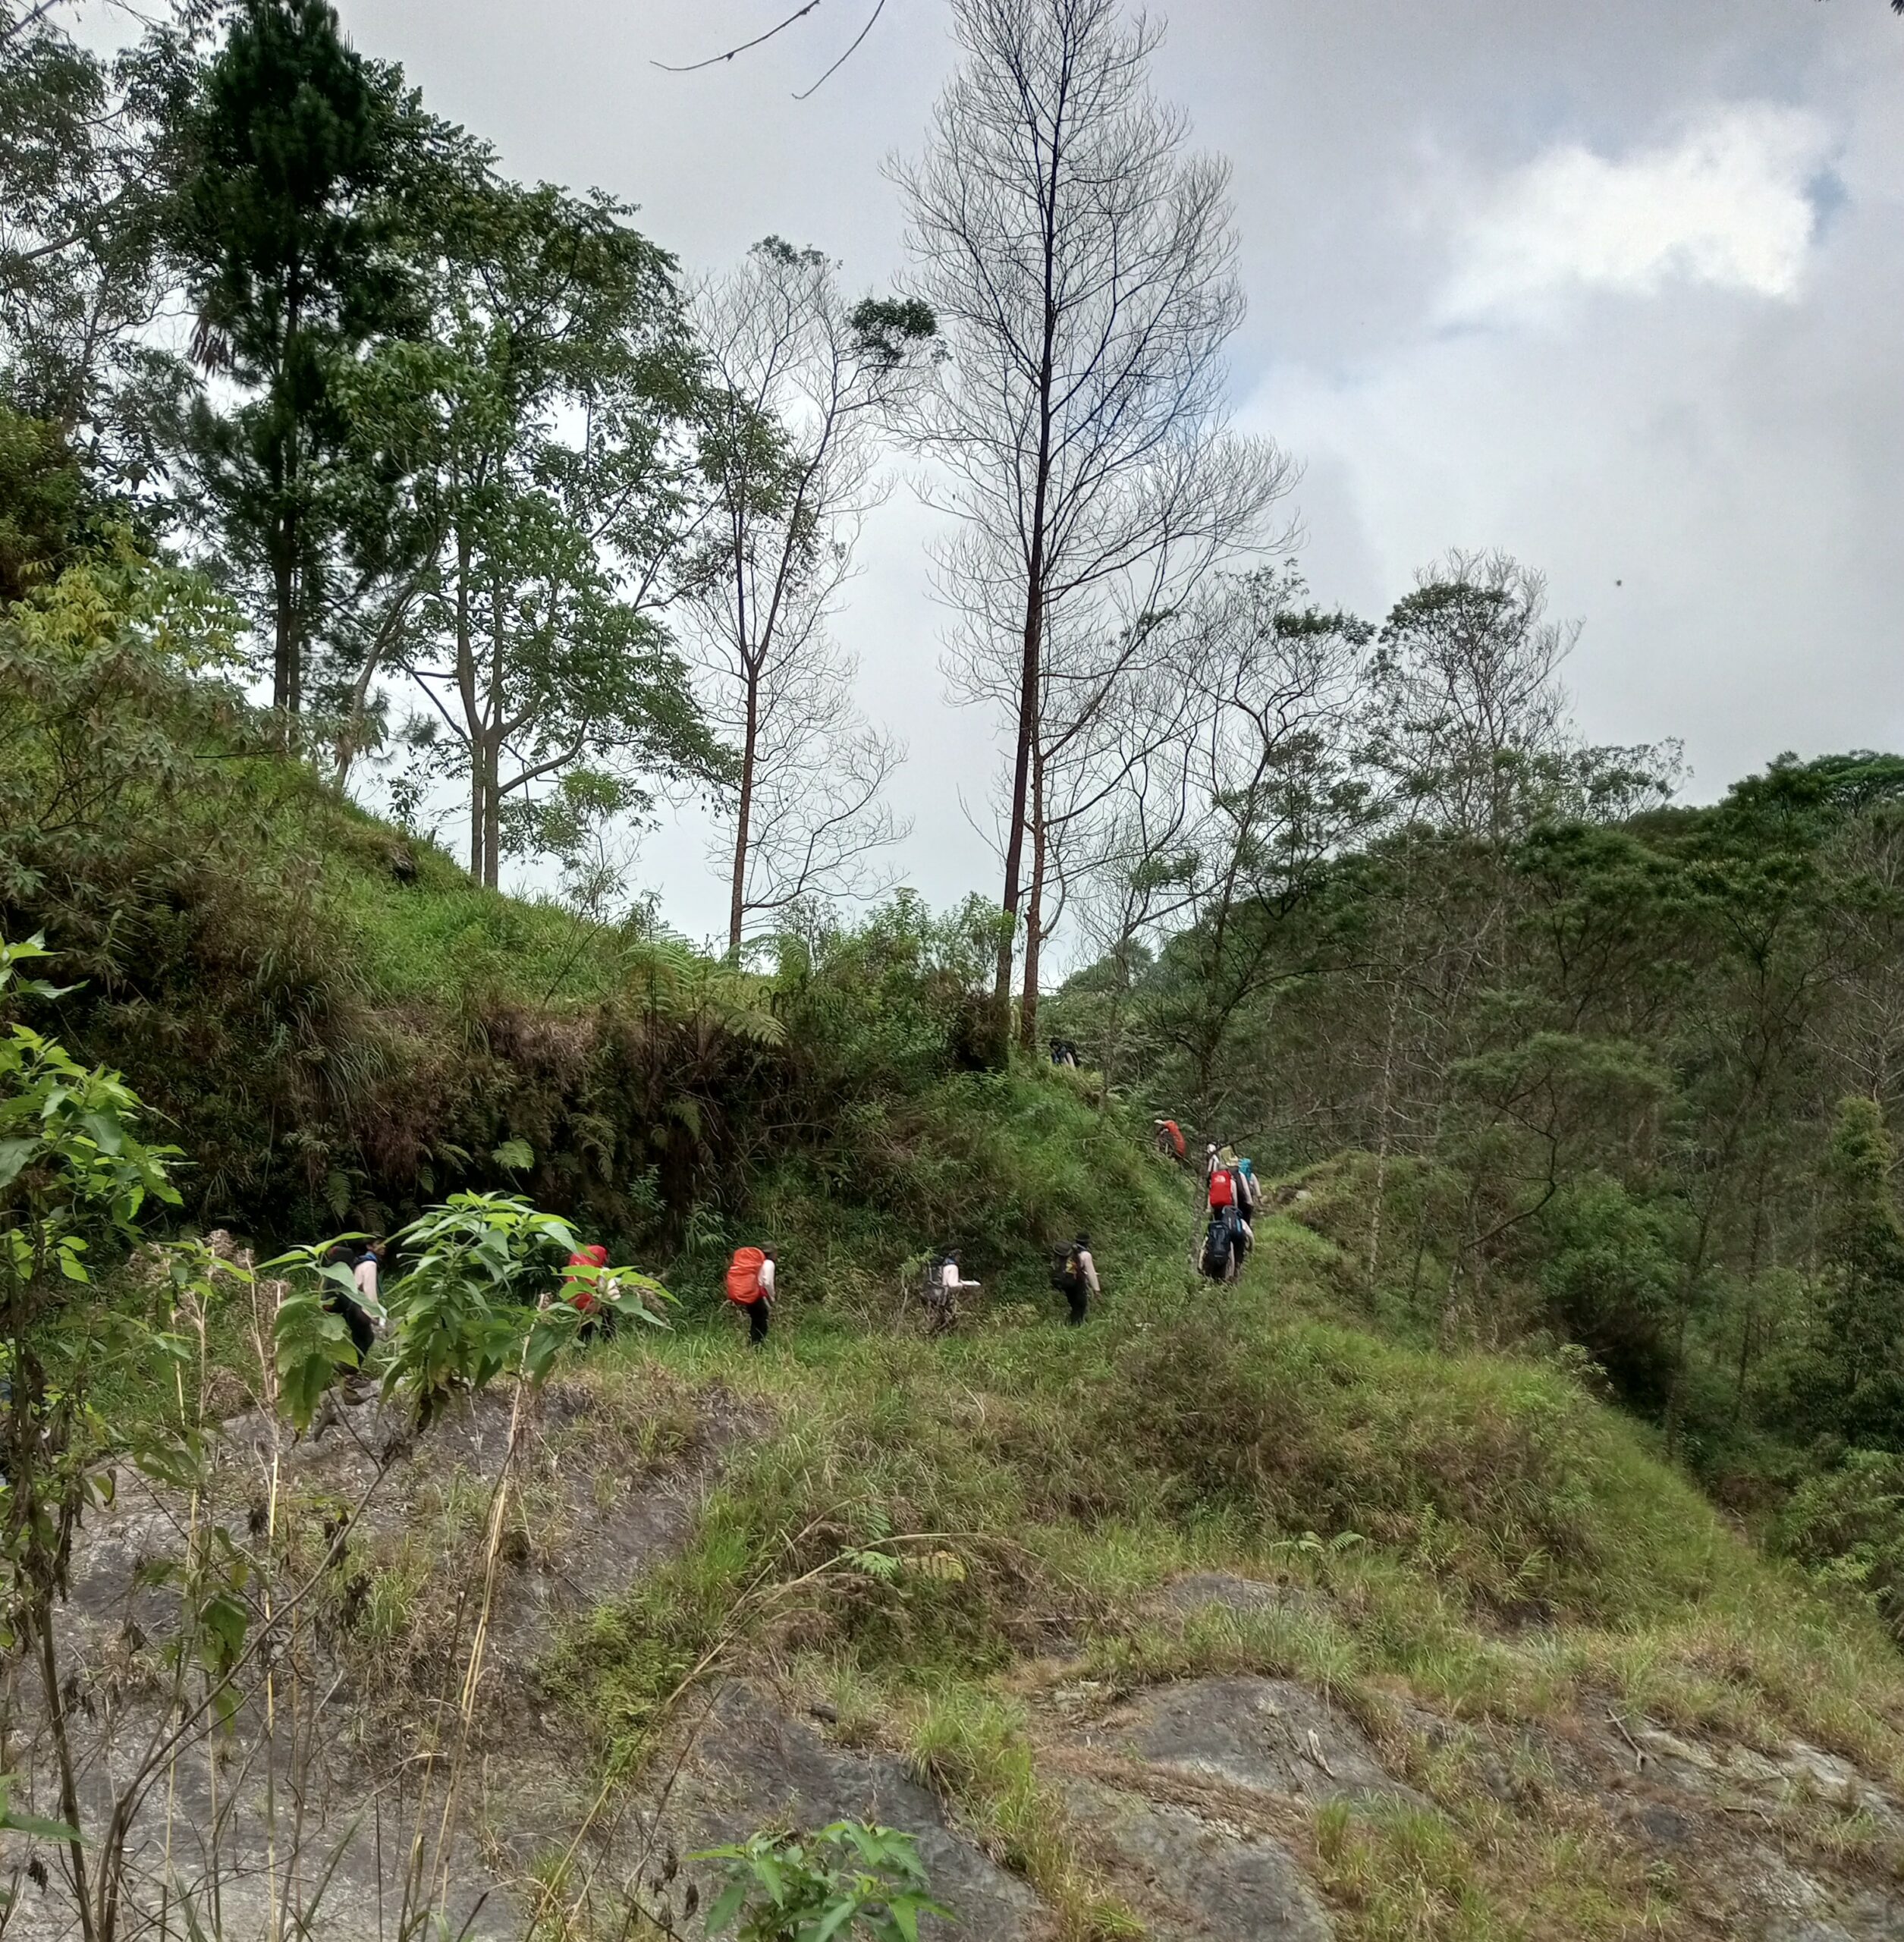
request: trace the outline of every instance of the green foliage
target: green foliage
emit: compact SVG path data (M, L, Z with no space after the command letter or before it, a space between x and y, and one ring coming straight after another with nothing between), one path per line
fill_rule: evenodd
M328 1248L301 1247L265 1264L264 1272L287 1276L290 1284L279 1299L273 1323L273 1351L281 1407L299 1431L307 1430L325 1393L340 1373L358 1366L358 1355L344 1319L336 1312L328 1289L349 1300L356 1298L355 1281L349 1269L325 1259Z
M26 417L0 400L0 608L20 599L36 584L47 578L74 540L85 495L80 468L56 426Z
M383 1380L385 1394L404 1393L426 1424L454 1393L480 1388L512 1368L533 1384L545 1379L561 1348L572 1342L584 1318L571 1299L537 1300L551 1293L555 1262L577 1249L577 1237L566 1220L539 1212L520 1197L460 1193L414 1221L395 1238L407 1265L384 1293L391 1328ZM610 1312L659 1327L664 1320L655 1304L672 1301L659 1283L632 1268L576 1269L595 1302Z
M0 14L0 203L8 218L0 250L0 364L11 401L47 426L68 428L58 447L85 466L87 495L137 490L174 450L181 365L152 326L170 294L157 245L161 214L172 183L171 155L161 106L179 90L188 37L168 19L113 57L77 44L62 9L8 2ZM63 501L68 486L51 472L40 471L23 497L48 511L45 489ZM0 489L2 504L24 483L15 472Z
M1773 1548L1813 1569L1827 1584L1847 1589L1868 1601L1897 1639L1904 1641L1904 1458L1891 1452L1849 1450L1839 1466L1804 1479L1780 1512L1770 1534Z
M1650 1204L1635 1197L1621 1181L1591 1174L1569 1183L1540 1216L1544 1258L1539 1270L1540 1287L1560 1327L1607 1370L1623 1394L1639 1399L1659 1400L1657 1386L1668 1362L1668 1332L1685 1281L1686 1224L1682 1209Z
M16 1022L0 1041L0 1265L15 1306L34 1302L36 1290L49 1274L80 1284L90 1279L84 1258L92 1235L129 1237L148 1196L178 1205L180 1197L167 1178L165 1163L178 1149L141 1143L130 1130L140 1108L137 1097L117 1073L80 1066L58 1043ZM38 938L24 944L0 944L0 995L16 982L17 965L48 955ZM20 991L45 998L58 995L43 980L19 980Z
M839 1821L807 1836L758 1833L743 1843L712 1849L693 1858L725 1863L730 1881L709 1910L705 1926L710 1936L732 1934L739 1942L847 1942L859 1936L873 1942L917 1942L920 1916L950 1913L930 1898L928 1880L912 1836L871 1824Z
M917 297L867 298L853 307L849 317L861 354L881 368L894 369L916 354L921 344L937 338L938 322L929 305Z
M1401 792L1285 889L1273 886L1174 935L1142 928L1047 1008L1050 1023L1114 1066L1143 1106L1252 1150L1260 1171L1301 1170L1296 1215L1342 1248L1341 1289L1368 1313L1451 1346L1564 1332L1742 1502L1772 1494L1792 1461L1764 1438L1896 1447L1904 1439L1898 1241L1880 1137L1904 1117L1904 1073L1893 1053L1904 1005L1904 901L1896 889L1904 837L1893 759L1868 753L1775 763L1707 810L1664 810L1651 785L1671 753L1576 748L1549 676L1560 638L1538 617L1538 582L1484 561L1464 583L1431 577L1391 616L1369 708L1376 743L1343 741L1340 760L1388 775ZM1855 1140L1838 1121L1846 1093L1865 1098ZM1249 989L1221 971L1223 953L1247 964Z
M46 894L48 881L89 877L105 856L138 853L137 819L170 808L208 780L205 756L218 733L218 690L189 677L218 671L231 656L231 614L201 580L147 559L121 534L107 548L74 564L0 617L0 892L17 903ZM83 904L83 894L68 881L64 897ZM121 896L143 887L120 880Z
M1155 1476L1182 1516L1223 1514L1260 1530L1263 1541L1350 1534L1401 1548L1474 1595L1507 1610L1554 1605L1602 1613L1628 1596L1651 1603L1669 1588L1641 1589L1644 1569L1675 1577L1684 1566L1673 1558L1686 1502L1657 1490L1627 1453L1602 1434L1597 1406L1556 1375L1532 1368L1513 1372L1485 1362L1434 1362L1376 1344L1364 1335L1309 1326L1246 1330L1190 1316L1128 1343L1095 1393L1095 1435Z
M576 849L579 825L648 806L652 778L723 779L730 763L702 718L682 663L655 614L656 577L679 542L690 502L675 436L692 389L692 358L666 256L629 223L630 210L610 197L501 184L475 156L445 182L431 219L442 244L432 269L429 341L369 360L347 380L363 464L372 467L394 447L403 475L398 518L410 547L392 655L421 683L432 704L404 730L425 772L468 783L470 874L493 888L502 855Z
M184 130L188 163L175 200L169 243L182 263L197 317L194 354L202 366L228 375L240 394L228 410L201 395L193 413L191 447L197 486L218 529L225 561L248 586L253 610L274 634L273 704L295 715L303 699L306 638L325 617L338 571L347 495L339 489L349 434L335 398L335 370L374 334L401 317L406 272L390 249L385 193L395 179L401 121L393 75L379 72L346 43L328 0L244 0L231 15L224 43L200 74Z
M1823 1240L1830 1269L1823 1316L1827 1335L1843 1368L1854 1416L1887 1406L1868 1396L1873 1387L1885 1389L1898 1381L1904 1348L1904 1222L1899 1219L1891 1177L1896 1162L1896 1150L1876 1101L1858 1096L1843 1102L1824 1169L1828 1201ZM1904 1430L1904 1409L1900 1409L1897 1428Z
M1758 1373L1756 1395L1769 1419L1793 1435L1890 1448L1904 1447L1904 1231L1890 1179L1895 1150L1877 1107L1870 1099L1858 1096L1843 1102L1823 1171L1824 1271L1807 1328L1767 1362Z

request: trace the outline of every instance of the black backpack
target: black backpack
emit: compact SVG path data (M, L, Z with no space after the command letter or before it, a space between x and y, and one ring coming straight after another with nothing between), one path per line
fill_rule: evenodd
M1057 1291L1070 1295L1082 1286L1082 1280L1075 1247L1069 1243L1054 1248L1050 1277L1051 1286Z
M1202 1260L1202 1271L1211 1278L1222 1278L1227 1271L1233 1242L1229 1221L1221 1213L1211 1221L1207 1229Z

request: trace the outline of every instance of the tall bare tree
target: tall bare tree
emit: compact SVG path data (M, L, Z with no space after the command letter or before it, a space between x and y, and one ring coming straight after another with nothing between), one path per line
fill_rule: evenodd
M883 414L917 366L914 351L932 335L931 316L918 304L844 302L832 265L822 253L768 238L733 273L702 288L693 307L709 365L699 426L702 464L713 501L688 586L693 643L708 712L739 751L732 838L720 851L730 884L728 950L738 954L750 921L807 897L863 894L876 886L876 859L900 834L881 793L903 749L859 719L850 696L855 662L831 640L828 627L840 588L849 576L863 517L879 497L875 438Z
M966 649L1010 665L1014 753L1004 847L1004 911L1020 916L1048 621L1171 558L1175 574L1249 539L1291 478L1287 462L1267 442L1236 440L1224 422L1223 347L1242 316L1226 165L1189 152L1186 118L1155 99L1146 78L1159 29L1123 18L1115 0L954 0L954 27L966 57L935 109L933 138L923 159L894 171L906 202L919 295L933 308L947 347L918 426L938 466L938 496L964 528L939 559L941 588L967 619ZM995 990L1002 1013L1010 993L1014 942L1008 929L1000 942Z

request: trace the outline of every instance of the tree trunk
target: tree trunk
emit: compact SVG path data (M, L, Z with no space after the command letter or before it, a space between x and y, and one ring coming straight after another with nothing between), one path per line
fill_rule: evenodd
M281 521L275 570L275 636L272 684L272 707L282 718L280 733L287 743L291 718L295 715L297 646L292 612L294 595L294 579L289 556L293 522Z
M1385 1035L1378 1113L1377 1163L1371 1204L1365 1278L1371 1299L1375 1294L1379 1272L1385 1198L1390 1149L1390 1123L1393 1079L1402 985L1399 971L1391 982Z
M759 676L750 670L747 678L745 725L734 858L731 872L728 954L737 963L740 958L745 907L746 872L749 846L751 813L758 745Z
M298 637L296 563L300 524L297 497L299 485L298 422L294 407L287 412L288 422L282 434L280 493L274 579L275 618L273 706L281 716L282 735L287 747L301 701L301 643ZM287 278L286 322L280 369L281 402L288 403L288 373L293 363L300 313L299 266L294 260Z
M456 627L456 674L459 701L463 710L469 748L470 784L470 872L473 882L482 882L486 827L485 768L479 745L480 713L476 687L476 674L470 606L470 542L467 532L459 526L457 543Z
M498 731L485 740L484 794L484 847L482 882L485 888L499 888L501 736Z
M1032 800L1029 828L1032 846L1032 872L1027 904L1024 968L1020 1028L1021 1047L1029 1053L1036 1048L1043 906L1047 858L1047 835L1045 805L1043 751L1035 737L1032 762Z
M994 997L1001 1046L1008 1042L1010 993L1016 919L1020 897L1022 860L1031 757L1038 727L1047 539L1046 526L1051 469L1052 406L1057 315L1054 294L1057 239L1048 216L1045 239L1045 307L1038 384L1038 437L1035 471L1013 796L1006 852L1002 910L1010 922L1001 937L995 978ZM1051 162L1053 182L1057 179L1058 159L1055 139Z
M1000 938L994 992L1001 1039L1008 1035L1010 995L1021 891L1022 855L1026 831L1032 744L1036 732L1042 649L1044 479L1041 475L1036 498L1035 520L1028 583L1012 800L1007 844L1001 910L1011 922Z
M491 642L486 696L483 704L484 821L482 884L490 890L499 888L500 810L500 778L504 734L503 671L505 652L505 610L501 581L493 580L491 592Z

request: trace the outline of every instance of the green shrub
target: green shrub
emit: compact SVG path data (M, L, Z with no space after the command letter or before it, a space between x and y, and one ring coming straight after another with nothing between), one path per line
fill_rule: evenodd
M1545 1258L1539 1270L1540 1287L1555 1320L1569 1339L1581 1344L1607 1372L1620 1394L1649 1409L1663 1406L1672 1360L1668 1328L1685 1276L1681 1220L1676 1209L1645 1202L1608 1176L1592 1174L1567 1186L1544 1211L1541 1224Z
M1773 1548L1808 1566L1829 1584L1853 1591L1875 1609L1895 1636L1904 1642L1904 1457L1892 1453L1853 1450L1838 1469L1808 1478L1796 1489L1774 1526Z

